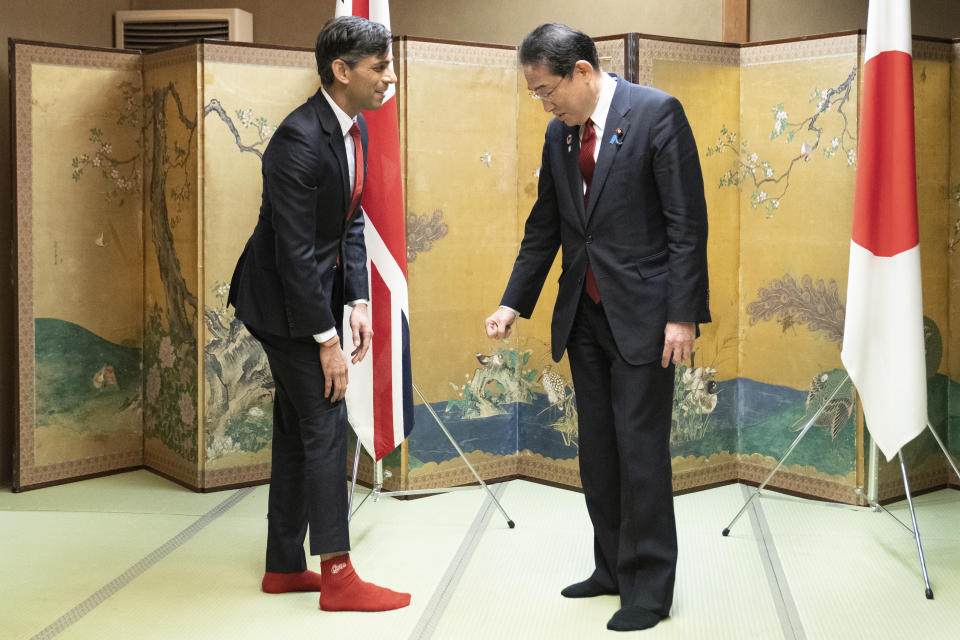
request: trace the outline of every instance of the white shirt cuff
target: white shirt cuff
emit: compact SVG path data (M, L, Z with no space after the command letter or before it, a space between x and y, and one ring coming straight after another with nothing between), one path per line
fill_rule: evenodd
M500 308L505 309L514 313L515 318L519 317L519 313L514 309L504 305L500 305Z
M327 341L338 334L335 327L314 335L313 336L316 342L321 344Z

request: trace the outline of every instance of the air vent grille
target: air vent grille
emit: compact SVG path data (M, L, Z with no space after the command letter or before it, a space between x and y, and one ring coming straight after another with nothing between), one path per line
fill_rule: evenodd
M136 49L148 51L180 43L186 41L204 38L248 42L252 41L252 14L238 9L202 9L200 10L174 10L118 11L115 16L115 46L128 49Z
M150 50L188 40L207 38L229 40L229 24L227 20L211 20L209 21L179 21L127 22L124 27L123 48L132 49Z

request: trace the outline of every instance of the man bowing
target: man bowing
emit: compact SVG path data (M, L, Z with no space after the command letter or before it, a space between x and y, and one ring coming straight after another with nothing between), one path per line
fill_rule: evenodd
M650 628L669 615L675 582L677 549L669 442L675 365L691 356L699 323L709 322L707 260L707 214L697 148L680 102L657 89L635 85L600 71L596 46L586 34L559 23L539 26L520 44L519 59L530 94L556 117L548 125L543 147L537 200L527 219L521 247L500 306L485 322L487 334L495 339L509 337L515 318L530 317L558 249L562 247L562 270L552 322L552 356L557 362L567 350L577 399L580 473L589 515L593 524L595 569L586 580L566 587L561 594L573 598L619 593L621 605L606 627L623 631Z

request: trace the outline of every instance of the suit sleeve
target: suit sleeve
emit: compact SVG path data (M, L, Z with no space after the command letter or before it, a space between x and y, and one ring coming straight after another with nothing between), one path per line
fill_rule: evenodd
M549 126L543 149L538 185L538 197L526 221L523 240L502 300L501 305L514 309L522 318L529 318L534 309L543 285L552 265L561 242L561 232L555 185L550 166L549 148L550 128Z
M368 279L366 247L364 238L365 218L365 213L362 209L348 224L343 245L344 281L344 300L351 301L361 299L370 300Z
M265 190L271 199L275 242L276 269L283 288L287 317L298 334L306 335L319 333L336 325L331 309L331 292L323 289L321 267L315 257L319 190L316 177L320 166L318 152L301 131L291 126L278 128L264 159L264 174Z
M654 173L664 215L668 253L668 277L667 320L674 322L710 322L706 248L708 224L703 182L697 149L692 132L679 101L671 97L666 101L657 114L652 136Z

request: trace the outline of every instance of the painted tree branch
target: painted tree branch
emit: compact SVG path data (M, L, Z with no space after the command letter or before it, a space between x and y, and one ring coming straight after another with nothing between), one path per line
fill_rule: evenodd
M843 150L848 166L856 165L856 149L847 146L847 141L855 142L856 138L850 131L850 121L844 109L851 96L857 71L855 66L843 82L837 86L823 91L813 90L809 101L819 100L815 113L799 122L791 122L782 102L773 107L774 125L770 135L771 141L783 135L789 144L800 131L808 131L814 134L812 142L808 140L802 141L799 153L790 160L786 169L779 174L769 161L761 160L758 153L748 151L747 143L743 141L737 146L737 134L723 126L715 144L706 151L706 156L731 151L739 155L734 168L721 177L718 187L739 186L747 182L752 183L751 207L766 209L768 219L778 209L789 188L790 175L800 161L809 162L813 152L820 148L824 133L824 126L820 126L820 118L831 110L839 114L842 124L841 130L821 150L825 157L831 158L837 155L838 151Z
M247 145L243 144L240 134L230 117L217 99L213 97L203 110L205 116L212 112L216 113L226 125L234 136L237 147L242 152L249 152L255 154L262 160L262 152L255 147L263 142L262 140L252 145Z

